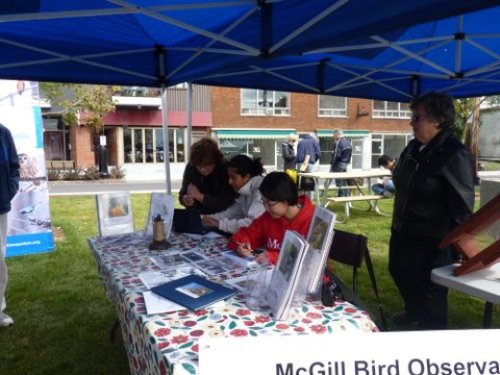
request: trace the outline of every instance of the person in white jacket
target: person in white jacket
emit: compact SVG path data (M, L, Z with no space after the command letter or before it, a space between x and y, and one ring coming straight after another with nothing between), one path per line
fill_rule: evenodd
M229 183L238 194L234 204L233 204L224 211L209 215L202 215L202 222L206 225L215 227L222 231L229 233L236 233L240 228L249 226L252 221L264 213L265 209L263 205L259 188L263 179L262 175L265 171L260 158L253 159L242 153L231 158L227 163L227 170L229 178Z

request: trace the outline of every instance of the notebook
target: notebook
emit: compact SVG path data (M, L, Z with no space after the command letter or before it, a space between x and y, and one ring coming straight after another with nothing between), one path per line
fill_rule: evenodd
M236 294L236 290L213 282L203 277L196 275L189 275L151 288L152 292L160 296L194 311L201 309L232 296Z

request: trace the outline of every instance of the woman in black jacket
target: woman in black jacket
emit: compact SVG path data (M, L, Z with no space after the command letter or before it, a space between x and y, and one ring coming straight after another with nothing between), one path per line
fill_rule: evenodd
M431 282L431 269L453 263L454 255L452 248L439 249L439 243L448 232L462 222L472 214L474 201L474 188L473 159L471 153L456 137L453 132L455 113L452 99L446 95L438 93L429 93L412 101L410 107L413 113L410 124L415 136L402 153L393 172L393 180L395 187L395 198L389 256L389 270L400 292L405 304L405 311L394 315L393 320L395 324L404 325L417 322L420 329L443 329L447 327L447 289Z
M198 209L201 214L209 214L219 212L224 210L234 203L235 193L233 189L230 185L223 155L217 144L213 139L205 137L194 143L191 148L190 160L185 169L181 189L179 193L179 199L181 204L188 208L192 207Z

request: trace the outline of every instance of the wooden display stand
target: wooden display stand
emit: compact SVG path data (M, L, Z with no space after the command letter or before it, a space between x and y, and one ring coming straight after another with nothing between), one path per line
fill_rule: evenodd
M500 262L500 238L483 250L482 251L476 240L477 235L481 233L494 224L500 219L500 193L480 209L462 224L447 234L440 244L440 249L451 244L463 255L464 259L463 263L453 271L456 276L462 275L471 272L490 266L495 263Z

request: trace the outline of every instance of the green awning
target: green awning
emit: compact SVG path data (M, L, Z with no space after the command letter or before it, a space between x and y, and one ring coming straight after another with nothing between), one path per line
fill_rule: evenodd
M361 137L366 136L370 134L370 131L366 130L342 130L344 135L344 136L351 137ZM317 129L316 132L317 136L321 138L322 137L333 137L333 133L336 129Z
M212 129L212 130L218 139L284 139L291 133L297 134L295 129Z

